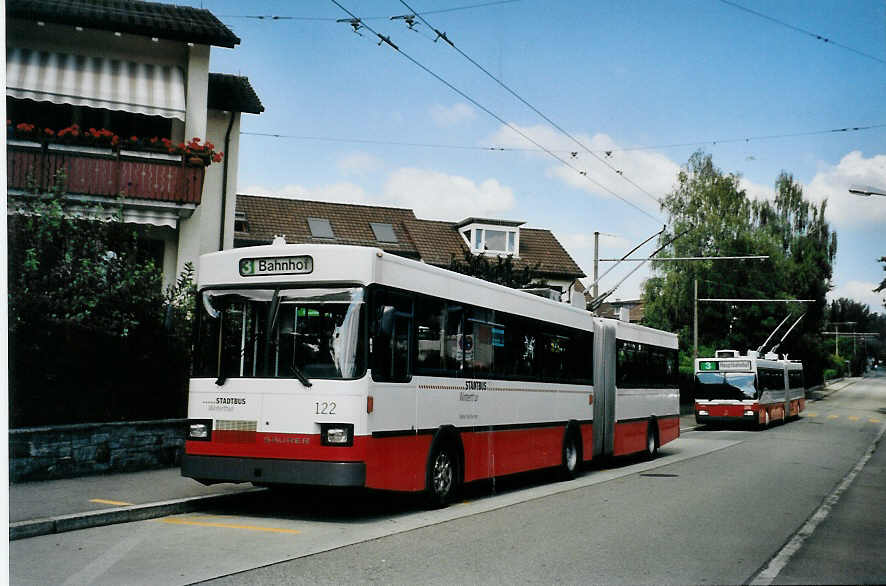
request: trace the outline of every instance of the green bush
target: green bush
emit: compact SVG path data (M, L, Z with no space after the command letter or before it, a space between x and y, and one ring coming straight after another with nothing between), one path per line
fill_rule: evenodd
M63 194L64 176L59 174L53 193L32 195L17 200L8 221L9 394L10 427L180 417L185 414L190 355L190 323L193 312L193 271L189 266L174 286L163 292L161 270L132 226L124 224L119 207L96 207L86 212L72 210Z

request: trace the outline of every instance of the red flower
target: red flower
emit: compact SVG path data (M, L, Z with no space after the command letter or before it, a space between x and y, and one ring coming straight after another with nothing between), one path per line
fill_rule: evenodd
M49 128L45 128L44 131L44 133L48 136L54 136L55 134L53 130Z

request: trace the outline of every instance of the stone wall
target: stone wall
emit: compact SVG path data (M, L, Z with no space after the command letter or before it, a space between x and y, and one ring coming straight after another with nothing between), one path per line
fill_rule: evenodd
M13 429L9 431L9 473L11 482L64 478L109 472L125 472L175 466L179 465L184 442L186 420L182 419L84 424Z

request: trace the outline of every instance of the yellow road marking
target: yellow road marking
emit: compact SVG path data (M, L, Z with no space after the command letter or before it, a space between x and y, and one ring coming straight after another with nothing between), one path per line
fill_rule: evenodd
M870 421L868 422L875 423L880 423L880 420L878 419L872 418L868 420Z
M807 416L810 417L816 417L819 415L816 413L808 413Z
M133 503L118 501L102 499L90 499L90 502L103 504L107 504L121 506L128 506L133 505Z
M835 419L839 417L838 415L830 415L829 414L828 419Z
M859 419L859 417L855 416L850 416L847 418L851 421L858 421Z
M198 526L222 528L240 529L247 530L279 533L296 534L302 533L296 530L257 526L211 522L207 522L190 519L166 518L159 521L169 524Z

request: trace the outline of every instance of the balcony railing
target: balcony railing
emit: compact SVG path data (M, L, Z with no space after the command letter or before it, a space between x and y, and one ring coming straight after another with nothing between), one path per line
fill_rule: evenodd
M129 151L114 152L109 149L12 141L7 144L7 189L45 192L52 189L57 170L64 168L66 177L64 193L111 197L119 197L177 203L200 204L205 167L186 165L180 157L156 153Z

